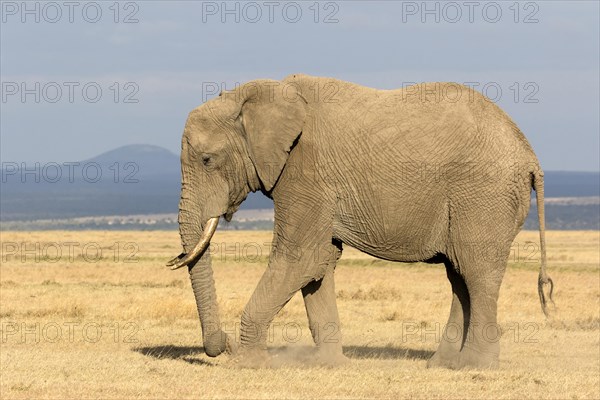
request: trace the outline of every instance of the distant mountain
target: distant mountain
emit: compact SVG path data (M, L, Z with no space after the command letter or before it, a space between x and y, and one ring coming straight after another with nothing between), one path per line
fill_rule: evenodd
M0 196L0 220L4 221L71 218L92 216L177 213L180 190L180 161L178 156L161 147L141 144L124 146L101 154L90 159L72 163L51 163L41 164L14 162L3 162L2 177ZM272 208L272 201L260 193L251 193L240 209L261 209Z
M166 178L170 179L180 176L180 161L178 156L168 150L158 146L141 144L123 146L101 154L88 160L82 161L82 163L97 163L106 168L107 171L114 171L107 168L113 166L117 163L124 175L132 174L130 178L141 178L157 180L161 178Z
M139 144L125 146L103 153L93 158L75 163L59 163L35 164L16 162L3 162L0 202L0 221L23 221L104 216L121 216L147 214L171 214L177 212L180 188L180 157L161 147L151 145ZM545 171L545 198L576 198L591 197L591 201L547 201L547 226L551 229L597 229L600 222L600 204L596 201L600 194L600 172L580 172ZM242 210L272 209L272 201L260 193L251 193L242 205ZM532 229L536 224L533 207L525 225Z

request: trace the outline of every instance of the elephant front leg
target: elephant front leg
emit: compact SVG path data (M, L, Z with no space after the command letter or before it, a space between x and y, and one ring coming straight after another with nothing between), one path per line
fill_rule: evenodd
M287 245L280 242L273 248L268 267L258 284L242 315L240 334L242 355L248 354L253 358L266 359L267 340L269 337L268 330L275 316L298 290L302 289L312 334L324 361L333 360L339 361L343 359L341 348L341 335L339 329L339 319L336 305L333 278L333 270L340 253L339 249L330 242L325 246L313 245L300 247Z
M268 335L268 330L275 316L291 298L304 284L302 272L303 259L294 259L294 255L286 251L280 246L273 248L268 267L263 275L242 314L240 332L241 346L240 350L243 355L251 354L253 358L267 358L266 352Z

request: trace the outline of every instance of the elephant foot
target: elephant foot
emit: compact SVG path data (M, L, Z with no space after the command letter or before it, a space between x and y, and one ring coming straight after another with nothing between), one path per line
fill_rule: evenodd
M463 369L497 369L499 366L499 358L497 353L487 353L481 352L469 347L465 346L459 353L445 353L437 352L427 361L427 368L444 368L456 370Z
M452 370L453 360L458 357L459 353L455 352L451 353L447 352L441 352L438 350L427 362L427 368L448 368Z

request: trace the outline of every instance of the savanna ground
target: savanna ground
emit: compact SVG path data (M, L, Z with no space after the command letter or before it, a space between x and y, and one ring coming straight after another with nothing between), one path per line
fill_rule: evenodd
M334 369L310 364L311 340L301 296L297 294L277 317L268 341L276 369L243 369L232 367L227 355L209 359L202 351L198 317L186 270L169 271L164 262L180 252L177 232L2 232L2 260L0 279L1 365L0 398L349 398L600 398L600 232L548 232L548 271L556 283L555 294L557 309L548 321L541 312L537 292L538 257L538 232L522 232L516 239L500 295L499 322L503 330L499 371L455 371L424 368L435 349L450 310L451 290L442 265L398 264L377 260L347 247L336 271L336 288L344 338L344 351L351 363ZM228 330L235 330L244 306L266 266L270 232L219 232L213 240L215 276L223 322Z

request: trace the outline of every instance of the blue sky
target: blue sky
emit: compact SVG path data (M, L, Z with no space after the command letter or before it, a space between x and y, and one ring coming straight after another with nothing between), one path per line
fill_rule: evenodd
M188 112L209 96L207 86L233 87L235 83L260 78L280 79L295 72L334 77L384 89L398 88L409 82L438 81L469 82L478 89L486 89L520 126L547 170L599 170L600 129L599 120L599 3L595 1L481 2L427 2L348 1L344 2L227 2L199 2L136 1L132 2L76 2L71 10L62 3L29 2L25 11L21 2L2 2L1 47L1 161L57 162L82 160L122 145L137 143L158 144L178 154L182 129Z

